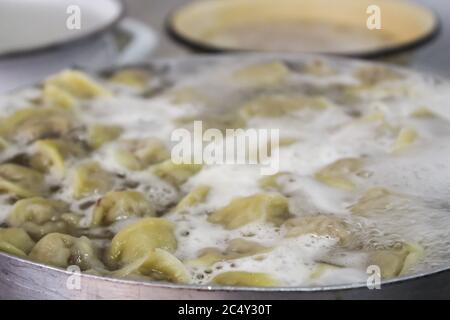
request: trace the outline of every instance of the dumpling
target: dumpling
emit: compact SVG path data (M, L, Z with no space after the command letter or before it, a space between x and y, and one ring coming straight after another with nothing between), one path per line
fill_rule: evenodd
M38 140L34 145L35 152L30 161L31 166L37 170L44 172L51 172L60 177L64 176L66 169L66 160L70 157L77 157L85 155L86 151L81 144L61 139L47 139L45 140Z
M80 71L72 70L66 70L50 78L46 81L46 85L51 85L55 86L73 96L79 99L90 99L95 98L101 96L107 96L112 94L108 90L92 79L86 74Z
M6 220L6 221L9 226L22 228L30 234L33 238L37 240L41 238L46 234L58 232L65 233L76 227L80 217L70 212L70 206L66 203L62 201L36 197L20 200L14 205Z
M401 79L401 74L391 69L393 68L388 68L384 66L365 66L359 68L354 74L357 79L360 80L362 87L370 87L375 86L385 81Z
M382 278L386 279L402 275L410 271L424 256L424 249L420 245L412 243L402 243L399 248L386 249L382 250L377 250L370 253L368 265L377 265L380 269Z
M91 269L104 269L103 263L99 260L97 251L90 240L86 237L76 238L69 235L57 233L50 233L40 240L32 250L29 256L34 261L57 267L64 268L73 265L77 265L83 271Z
M399 133L393 147L393 151L396 152L400 152L406 149L410 146L416 141L418 137L418 133L414 129L410 128L402 128Z
M30 251L31 251L35 244L34 242L24 230L19 228L0 228L0 251L3 252L21 257L26 257Z
M94 210L92 225L93 227L100 226L107 226L117 221L123 220L133 216L141 217L142 216L155 216L156 213L154 208L150 201L142 193L135 191L117 191L115 192L110 192L97 201Z
M162 162L170 158L170 155L165 145L159 140L155 138L143 139L125 140L120 142L120 146L115 153L115 158L118 163L130 170L142 170L147 168L151 165Z
M241 115L246 119L253 117L264 117L275 118L284 116L292 112L307 108L321 110L327 108L328 104L324 98L318 97L311 97L299 95L292 96L279 94L274 94L270 95L263 95L251 100L244 104L240 111Z
M355 183L351 178L356 174L362 169L363 163L361 159L351 158L347 158L338 160L322 169L315 174L315 178L319 181L331 187L336 188L347 190L354 190L356 187Z
M39 172L26 167L14 164L2 164L0 167L0 193L6 193L19 198L25 198L29 197L40 196L46 193L46 187L43 175Z
M220 261L230 260L242 258L264 253L268 252L272 250L272 248L262 245L256 242L238 238L230 241L227 247L223 252L216 248L205 248L199 252L198 258L188 261L188 264L194 266L199 265L210 266Z
M156 218L151 217L144 218L122 229L112 240L111 245L108 251L107 256L110 265L115 266L124 266L133 262L147 255L152 250L156 248L164 249L169 252L174 252L177 247L177 241L174 232L174 225L170 222L161 218Z
M289 77L290 72L286 65L280 62L276 61L268 62L257 63L245 66L239 69L233 73L233 80L235 80L242 84L253 86L276 86L281 84Z
M259 187L266 191L275 191L280 192L282 188L279 182L279 180L283 177L289 176L289 173L285 172L280 172L278 173L273 175L265 176L259 180Z
M351 213L359 215L366 216L372 213L385 213L396 205L406 201L405 197L399 194L396 194L384 188L379 187L375 187L368 190L359 198L357 202L350 207Z
M270 275L265 273L252 272L236 271L228 271L230 272L225 272L218 275L213 278L212 283L214 284L226 286L244 286L267 287L274 287L279 285L279 281L278 281Z
M149 85L151 78L149 73L145 71L140 69L128 68L129 69L124 69L116 72L110 77L110 81L116 84L128 86L133 87L137 89L145 89Z
M59 107L64 109L69 110L73 109L77 104L77 99L65 90L55 85L49 83L44 86L42 94L42 100L45 105L51 107Z
M177 205L174 210L176 212L180 212L196 205L200 203L205 202L204 201L208 195L211 188L208 186L204 185L200 185L195 188L180 201Z
M166 181L170 183L175 186L179 186L183 184L192 176L198 173L202 169L202 165L196 164L174 164L171 160L167 160L163 162L152 167L152 172L161 179Z
M318 279L325 273L330 270L333 270L341 268L338 266L326 263L318 263L314 266L313 270L310 275L310 279L314 281Z
M167 95L171 102L176 105L185 104L204 104L208 102L208 99L200 92L196 88L190 87L178 87L180 88L175 88L168 91Z
M261 219L279 226L289 217L288 199L281 195L276 193L260 193L251 196L238 198L234 199L226 206L213 212L208 218L209 222L222 225L227 229L235 229L250 223Z
M35 108L22 109L17 111L8 117L0 129L0 135L8 139L20 142L26 144L41 139L54 138L58 138L66 134L75 127L75 117L71 112L58 108Z
M0 138L0 153L8 147L8 142L4 139L1 137ZM0 125L1 127L1 123L0 121Z
M95 124L88 127L87 138L87 142L89 146L93 149L98 149L103 145L116 139L122 134L123 130L122 128L114 125Z
M289 237L296 237L308 234L312 234L317 236L326 237L337 239L339 244L344 245L348 245L352 240L352 235L348 224L337 217L322 215L318 215L314 216L304 216L291 219L287 221L284 225L287 231L286 236Z
M73 195L75 199L79 199L95 194L103 194L109 191L113 188L114 184L114 179L112 174L101 167L100 164L94 161L89 161L81 164L76 167L73 176Z
M169 252L162 249L156 248L150 250L146 255L127 265L113 274L116 276L123 277L138 276L148 277L153 280L162 281L166 281L174 283L189 283L191 278L188 271L182 262Z

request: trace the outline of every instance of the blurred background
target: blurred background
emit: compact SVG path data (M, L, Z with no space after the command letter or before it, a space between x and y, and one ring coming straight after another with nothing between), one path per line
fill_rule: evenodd
M167 16L170 12L183 5L193 1L187 0L124 0L128 10L128 15L139 19L159 32L161 39L158 47L154 53L154 56L167 57L179 56L185 54L191 54L192 52L174 41L169 37L165 31L165 23ZM429 70L446 75L450 75L450 1L446 0L411 0L411 2L415 2L431 8L438 14L441 24L441 32L435 40L416 51L412 63L417 68L424 70ZM273 0L275 4L278 0Z
M8 91L37 81L64 68L77 67L98 71L115 65L141 63L157 57L177 57L214 51L227 52L231 49L263 51L268 47L272 51L316 52L334 54L338 53L361 58L371 58L448 76L450 72L450 1L442 0L203 0L38 0L0 0L0 92ZM366 7L376 3L381 9L382 30L369 30L366 25L367 18ZM77 29L76 20L77 13L82 22L82 27Z

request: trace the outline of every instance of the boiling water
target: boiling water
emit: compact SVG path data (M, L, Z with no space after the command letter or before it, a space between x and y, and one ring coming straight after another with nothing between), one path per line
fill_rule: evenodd
M209 267L188 265L193 283L208 284L215 275L231 270L269 273L285 286L320 285L365 282L368 255L371 250L390 248L403 241L418 243L425 249L425 258L409 272L424 272L448 265L450 238L450 124L447 117L450 112L450 93L448 84L413 73L398 70L400 77L358 90L356 99L347 99L343 91L359 84L354 71L367 65L347 62L329 63L333 71L325 76L301 72L304 64L289 60L286 64L291 70L288 81L281 87L260 89L240 84L229 74L250 62L242 58L240 64L226 58L221 64L193 64L167 65L163 75L171 86L161 93L145 99L135 92L112 86L117 93L114 98L103 98L82 106L81 119L86 123L102 122L119 125L125 129L124 138L158 137L171 146L170 133L179 126L179 119L190 117L201 120L237 110L247 98L263 93L290 94L322 94L328 105L323 111L303 107L284 117L274 118L254 117L247 122L249 127L279 129L281 137L293 139L294 143L280 148L280 172L289 172L289 177L279 177L281 192L289 198L290 213L294 216L325 214L338 217L349 223L358 243L354 247L340 248L337 239L310 234L294 238L286 238L286 229L258 221L231 231L207 222L208 214L228 204L232 199L261 192L258 181L261 177L259 165L209 165L186 182L179 190L155 177L148 171L132 172L118 165L113 156L115 143L107 144L92 155L105 169L124 175L152 200L161 212L198 185L207 185L212 188L205 202L179 213L160 212L163 217L175 223L178 242L177 257L183 261L194 260L204 248L226 249L230 240L244 238L274 249L255 256L219 262ZM314 174L325 166L343 158L359 158L363 160L364 174L352 178L357 188L350 191L331 187L315 179ZM396 195L382 208L368 210L364 215L356 215L350 211L366 191L374 187L381 187ZM88 227L93 209L79 209L82 203L97 201L98 195L77 202L71 198L70 175L62 182L62 189L53 196L72 203L72 210L85 215L83 222ZM33 94L33 89L1 101L2 117L24 106ZM413 128L419 137L402 152L393 152L400 128ZM169 93L188 88L203 98L175 104ZM310 277L319 261L341 266L327 270L319 277ZM114 234L135 219L131 219L111 226L108 231ZM435 114L424 117L412 116L416 111L425 108ZM23 150L5 150L0 156L2 161ZM9 206L5 201L0 206L0 218L5 219ZM372 114L383 114L382 118L369 120Z

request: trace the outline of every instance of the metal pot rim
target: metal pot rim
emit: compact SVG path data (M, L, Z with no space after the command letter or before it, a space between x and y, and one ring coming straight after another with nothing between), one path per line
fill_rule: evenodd
M84 273L80 274L81 279L102 281L103 282L108 282L120 285L135 286L143 286L157 289L192 290L196 291L233 292L295 292L327 292L367 288L369 283L363 282L348 284L326 286L308 287L262 287L230 286L222 286L216 285L212 286L188 284L177 284L161 282L147 281L140 281L127 279L93 275ZM68 278L74 275L74 273L66 270L46 265L0 252L0 260L13 260L18 264L24 267L31 267L42 270L44 272L50 272L55 274L60 277L64 276ZM428 277L450 271L450 265L428 272L424 272L381 281L381 287L399 284L403 282L415 280Z

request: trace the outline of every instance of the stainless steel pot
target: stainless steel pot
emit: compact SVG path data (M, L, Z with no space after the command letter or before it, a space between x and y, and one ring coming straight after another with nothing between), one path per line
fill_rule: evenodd
M399 278L381 283L381 289L368 289L366 283L315 288L271 288L203 287L191 285L179 285L144 282L105 278L89 275L79 275L2 254L0 254L0 299L144 299L179 299L190 300L194 299L217 300L235 299L239 300L250 299L320 299L441 299L450 297L450 267L428 274L423 274ZM79 291L71 285L77 281L76 277L79 277Z
M202 286L194 285L180 285L152 282L144 282L102 277L63 270L47 266L5 254L0 252L0 299L240 299L392 299L417 299L446 298L450 297L450 260L447 265L428 273L410 275L381 282L381 289L369 289L367 283L360 283L322 287L287 287L273 288ZM211 65L223 59L236 59L236 57L215 57L195 57L167 60L156 60L151 63L151 67L156 70L162 70L173 67L177 69L179 73L190 74L195 71L197 67ZM263 55L269 58L274 57L285 61L302 62L308 55ZM336 61L340 66L351 65L353 61L342 58L324 58ZM245 59L245 55L238 55L237 60Z

